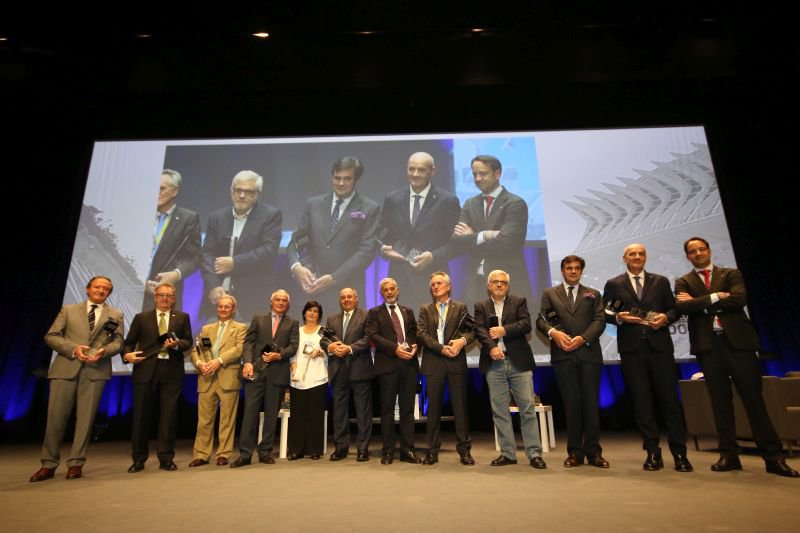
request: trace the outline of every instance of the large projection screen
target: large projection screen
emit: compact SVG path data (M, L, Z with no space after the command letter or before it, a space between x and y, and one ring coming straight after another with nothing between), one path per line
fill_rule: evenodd
M646 269L673 279L690 270L681 248L688 236L699 235L711 241L715 264L734 267L734 258L705 134L701 126L632 129L322 137L177 140L103 141L95 144L63 303L75 303L85 299L85 283L94 274L110 276L115 288L108 303L123 310L127 327L149 298L144 291L153 252L155 211L162 168L178 170L183 178L176 205L198 213L203 239L211 212L231 207L231 180L239 170L252 170L265 178L259 201L281 210L282 222L279 251L263 284L247 288L262 299L265 313L270 293L279 287L290 291L295 317L307 299L289 273L287 247L309 197L331 192L331 164L341 156L356 156L366 168L357 185L358 194L381 205L389 192L408 187L406 171L409 156L417 151L431 153L436 163L434 185L457 196L460 204L478 193L469 163L477 154L495 155L504 164L500 185L524 199L529 211L523 254L530 290L522 292L535 319L543 289L561 282L559 263L563 256L576 253L587 260L582 283L602 290L606 280L623 272L622 249L631 242L644 243L649 254ZM191 315L194 333L214 317L199 270L185 274L178 307ZM381 303L377 282L389 272L388 262L377 253L364 271L364 292L359 303L364 309ZM454 298L466 300L468 282L474 278L463 255L449 260ZM678 361L692 358L683 319L671 326ZM618 361L614 326L609 324L602 340L605 361ZM550 362L546 340L535 333L530 336L537 363ZM131 371L117 356L114 360L115 374ZM477 366L478 344L469 353L470 366ZM406 300L401 285L401 302L413 307L420 303ZM326 307L326 315L338 312Z

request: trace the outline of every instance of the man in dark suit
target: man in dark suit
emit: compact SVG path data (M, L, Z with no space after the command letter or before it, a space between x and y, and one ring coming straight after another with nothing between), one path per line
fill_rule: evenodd
M606 328L603 302L598 290L581 285L580 281L585 265L585 259L575 255L569 255L562 259L560 268L564 282L552 288L545 289L542 296L537 328L550 338L551 365L554 369L559 388L564 402L568 434L567 448L568 454L563 466L570 468L581 465L585 460L591 465L601 468L609 468L609 463L603 458L599 438L600 431L598 402L601 373L603 362L599 338Z
M479 365L480 371L485 374L489 390L493 418L502 454L490 463L493 467L517 464L516 453L516 442L509 408L511 399L509 389L519 409L523 441L530 466L536 469L543 469L547 467L542 457L542 448L533 398L533 370L535 363L527 335L531 332L532 326L526 298L509 294L510 276L502 270L494 270L487 276L487 285L490 298L475 303L475 331L481 346Z
M390 261L389 276L397 280L408 292L408 302L417 308L430 300L429 276L433 271L446 270L450 256L449 243L460 212L460 205L457 197L430 182L436 170L433 157L424 151L410 155L407 167L408 186L390 193L385 198L382 206L380 227L388 233L382 238L381 254Z
M461 210L459 221L455 228L453 244L455 253L469 253L467 301L476 301L483 298L486 274L497 269L502 269L514 279L517 293L524 297L530 295L530 284L523 254L528 224L528 206L522 198L510 192L501 185L502 165L498 159L489 155L480 155L473 158L471 164L474 181L481 193L467 200Z
M298 226L288 247L289 262L292 275L306 295L319 301L324 309L338 305L338 291L345 287L351 287L364 294L364 270L374 258L376 243L375 237L380 208L376 202L359 194L355 189L364 169L362 163L357 158L348 156L338 159L332 166L332 192L311 198L306 203Z
M176 199L180 191L182 178L179 172L169 169L163 169L161 178L153 236L152 260L145 287L147 294L152 295L156 286L160 283L169 283L177 287L176 299L180 301L182 285L182 280L192 274L198 267L201 242L199 217L196 212L176 206ZM153 299L145 295L143 307L148 310L153 308Z
M693 468L686 455L686 443L687 435L677 394L674 349L668 326L679 318L669 281L665 277L644 271L646 260L646 250L642 244L630 244L624 249L623 260L627 266L627 272L608 280L603 291L604 299L608 304L621 303L621 311L607 314L605 321L617 325L617 341L624 379L631 395L637 424L643 437L643 448L648 452L643 470L654 471L664 467L659 441L660 432L654 409L654 402L658 404L668 431L668 441L677 472L691 472Z
M441 447L440 420L442 415L445 379L449 386L451 401L454 417L458 451L462 465L474 465L475 461L471 455L467 401L467 385L468 371L465 348L475 337L467 307L464 303L451 300L451 282L448 273L438 271L430 275L430 290L434 301L421 307L417 324L418 340L423 349L422 360L422 372L426 377L428 402L427 421L427 432L428 450L422 464L432 465L438 462L438 454Z
M277 417L285 391L290 382L290 358L297 353L299 338L299 322L287 314L290 304L290 296L285 290L277 290L270 296L271 313L254 316L247 332L244 345L242 374L245 379L245 404L239 443L239 457L229 464L232 469L251 464L251 455L257 449L259 462L266 464L274 464L275 460L271 455L276 433ZM264 411L264 421L260 443L258 439L259 411Z
M117 354L122 347L123 329L123 316L121 311L105 303L113 290L112 280L103 276L96 276L89 280L86 288L87 300L80 303L63 306L50 329L45 336L45 343L57 353L49 370L50 390L45 436L41 458L41 468L29 479L32 483L52 478L60 462L60 447L73 408L77 403L75 427L72 448L67 461L68 468L67 479L76 479L82 477L82 470L93 426L94 418L106 383L111 377L111 367L110 358Z
M215 307L217 299L224 294L232 294L237 298L238 318L243 321L249 321L261 307L263 297L273 286L273 265L281 239L282 214L277 208L258 202L263 186L263 178L253 171L245 170L236 174L232 180L231 191L232 208L223 208L214 212L209 216L202 254L202 268L205 290L210 304Z
M740 470L742 466L738 456L740 451L737 444L731 387L732 380L745 407L755 440L764 458L767 472L787 477L800 477L799 473L788 466L783 455L782 444L769 417L762 395L762 377L756 353L760 348L758 337L744 309L747 304L747 294L742 274L738 269L714 266L711 261L711 250L708 241L700 237L693 237L684 242L684 252L694 268L675 282L678 310L688 316L688 322L691 352L696 355L704 374L710 396L719 439L720 459L710 467L714 472Z
M392 464L393 460L396 438L394 413L396 401L399 407L400 443L400 460L417 465L423 461L415 454L414 443L414 401L417 390L419 366L417 354L417 334L416 321L412 310L398 303L399 289L395 280L391 278L383 278L380 283L380 291L385 303L370 309L367 316L365 331L375 349L374 371L378 378L380 389L381 431L383 442L381 464Z
M177 470L177 465L173 462L177 427L177 404L180 396L184 371L184 352L192 348L193 340L189 316L181 311L174 310L176 290L171 284L161 283L155 287L155 310L141 312L134 317L128 334L125 339L123 361L134 365L132 375L134 395L132 438L132 453L133 463L127 472L132 473L142 471L149 454L149 434L151 414L157 398L159 406L158 441L157 455L162 470Z
M321 340L320 347L328 353L328 381L331 385L333 400L333 439L336 447L330 457L330 461L338 461L348 457L350 438L349 425L349 402L351 390L354 402L357 428L357 462L369 461L368 447L372 429L372 391L373 365L369 343L364 331L367 312L358 307L358 295L353 288L343 288L339 294L341 313L328 317L326 326L334 332L339 341L330 342L326 339Z

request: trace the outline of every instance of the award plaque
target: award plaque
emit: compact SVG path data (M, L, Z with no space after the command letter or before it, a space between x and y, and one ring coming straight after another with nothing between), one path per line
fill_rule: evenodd
M416 259L422 252L401 240L390 242L390 230L387 228L379 227L377 234L377 239L380 245L386 245L391 246L393 250L404 258L405 260L410 262Z
M318 276L316 269L313 264L310 251L309 252L310 241L310 237L306 231L298 230L292 233L292 241L294 242L299 262L313 274L315 281Z
M544 309L539 313L539 317L549 326L559 331L563 331L560 318L557 312L553 309Z

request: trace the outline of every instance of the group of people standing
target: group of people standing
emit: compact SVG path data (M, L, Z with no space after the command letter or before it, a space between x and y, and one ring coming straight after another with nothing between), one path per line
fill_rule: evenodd
M257 202L264 180L251 170L238 173L231 184L232 207L211 214L202 246L196 213L175 206L181 178L176 171L163 171L154 231L153 259L147 288L155 306L136 315L123 342L122 313L105 303L113 288L110 279L98 275L88 282L86 302L64 306L44 339L57 354L50 369L51 391L41 467L30 481L50 480L60 462L59 448L73 405L77 405L76 435L68 462L68 479L81 478L87 444L104 384L111 376L110 357L118 353L133 367L134 400L131 474L145 469L152 413L158 404L158 468L175 471L176 411L182 385L184 354L190 351L198 374L198 426L190 468L208 464L213 454L213 423L219 410L219 443L214 462L236 468L251 464L254 453L260 463L271 464L278 416L287 386L290 391L289 460L322 457L326 389L332 387L333 462L349 456L349 400L353 398L357 430L356 461L368 461L372 419L372 380L379 381L383 465L394 461L399 433L399 460L433 466L439 459L445 382L449 389L460 463L473 466L467 404L467 346L480 343L480 370L486 376L501 453L492 466L516 465L516 446L509 411L512 397L519 410L526 459L534 469L546 469L534 408L532 378L535 363L528 338L535 324L526 302L530 289L523 253L527 223L527 203L500 185L502 166L494 156L475 156L470 165L479 193L460 208L456 197L432 184L435 164L429 153L417 152L408 159L408 187L387 195L382 208L355 190L364 168L356 157L341 157L332 167L332 192L308 200L288 249L290 271L307 300L299 321L289 315L290 294L282 289L271 293L269 314L260 314L253 283L264 284L280 243L281 211ZM705 372L720 437L721 456L712 471L740 470L733 423L730 380L742 396L769 473L799 477L784 461L781 444L764 408L757 356L758 340L744 311L746 293L740 271L712 266L709 242L692 236L683 247L695 269L677 280L674 294L666 277L644 271L646 249L631 243L622 254L627 272L608 281L602 293L580 283L586 261L572 254L561 261L563 283L544 291L535 326L550 339L552 364L564 402L568 433L566 467L609 467L599 442L599 385L603 360L599 340L607 324L615 324L622 367L646 453L645 470L663 469L656 404L668 428L668 442L677 472L693 471L686 452L686 432L677 393L673 347L668 325L687 313L692 350ZM195 343L188 315L175 308L181 281L200 262L209 303L216 306L216 320L203 327ZM380 281L382 304L365 311L357 306L366 268L378 247L390 264L389 276ZM414 405L419 371L427 378L427 453L418 455L414 443ZM473 309L453 298L447 260L467 253ZM232 459L236 416L242 383L244 379L244 406L237 458ZM413 308L399 304L400 287L408 291ZM323 309L340 308L323 322ZM236 316L253 317L249 325L236 321ZM259 436L259 413L264 411L263 428ZM395 427L395 405L399 410L399 431Z

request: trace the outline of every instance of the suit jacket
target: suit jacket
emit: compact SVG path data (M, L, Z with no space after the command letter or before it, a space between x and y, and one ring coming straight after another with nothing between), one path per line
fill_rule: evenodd
M48 378L71 379L77 375L81 368L85 367L87 376L93 380L110 380L112 372L110 358L119 353L122 346L124 328L122 312L106 303L102 314L96 318L94 330L90 333L88 320L87 301L81 303L64 305L44 338L47 345L57 353L48 373ZM74 357L73 352L78 345L87 345L93 348L105 348L105 354L95 364L83 363ZM104 329L110 318L119 324L114 332L110 334Z
M432 185L417 218L415 225L411 225L409 213L410 197L410 190L408 186L390 193L384 198L380 226L389 231L384 240L385 244L392 245L400 241L411 247L421 251L431 251L434 261L423 271L416 271L406 261L390 261L389 276L397 280L399 286L412 290L416 299L425 298L420 301L428 301L430 297L429 286L429 277L431 273L441 270L448 270L448 262L452 252L449 246L454 227L458 221L460 210L459 199L452 194Z
M408 360L399 359L395 352L398 345L398 339L390 315L384 304L371 308L367 314L365 333L368 337L370 342L375 348L374 371L376 375L393 373L399 365L411 365L419 372L419 362L418 355ZM413 311L407 307L397 304L396 312L402 313L405 341L410 346L417 343L417 326Z
M504 188L494 201L488 219L484 215L483 196L479 194L467 200L461 210L459 221L466 223L476 232L470 235L453 237L454 248L461 253L469 253L468 271L471 276L476 274L480 264L484 261L483 271L486 276L495 269L502 269L508 273L519 294L525 296L530 294L530 284L524 258L523 251L526 239L528 220L528 206L523 199ZM478 233L485 230L500 230L499 235L495 238L477 245ZM485 295L485 283L477 287L470 283L470 299L477 301Z
M237 306L241 316L249 320L258 310L263 309L273 285L273 266L281 239L282 213L274 207L258 202L252 209L241 233L235 245L233 254L234 268L231 274L231 288L229 292L237 298ZM210 289L222 285L225 275L214 274L214 262L216 257L230 255L230 240L233 230L233 222L232 207L226 207L213 212L209 217L202 252L202 271L206 295Z
M297 231L306 233L309 237L308 251L317 275L331 274L337 282L325 292L336 292L344 287L364 287L363 272L373 259L376 245L375 235L380 211L378 204L368 198L362 196L356 191L335 227L330 230L330 216L333 192L307 199ZM295 242L293 238L287 250L290 266L299 260Z
M333 329L338 337L352 349L352 353L343 358L328 355L328 368L329 382L333 382L334 377L343 366L347 366L349 370L349 379L354 380L368 380L374 377L372 357L369 342L364 330L367 316L367 312L360 308L356 308L351 316L346 334L342 336L343 318L342 312L327 319L326 327ZM327 352L329 342L323 339L320 343L322 349Z
M263 347L268 344L273 344L278 348L282 358L270 363L265 372L266 378L270 383L280 386L290 386L290 358L296 355L299 342L299 322L285 313L276 330L274 339L272 333L272 321L271 314L254 316L246 334L242 362L252 364L255 358L261 357Z
M559 318L561 330L573 337L580 336L586 340L585 344L572 352L564 352L555 341L550 340L551 363L568 358L570 354L575 354L580 361L602 364L602 350L598 339L606 328L604 306L599 290L579 284L575 296L575 304L574 309L570 310L567 293L562 283L554 287L545 289L542 295L540 311L552 310L556 312ZM536 322L537 328L546 336L551 327L540 315Z
M526 298L508 294L504 302L503 311L500 323L505 329L506 335L502 338L506 348L506 355L511 361L516 369L521 372L532 370L535 366L533 355L527 336L532 331L532 324ZM482 373L486 373L491 365L490 350L498 345L489 335L489 318L495 314L494 302L490 297L475 304L475 333L481 345L479 368Z
M624 303L623 310L627 311L634 306L639 306L645 310L665 313L668 319L667 324L657 330L644 325L624 323L617 325L616 316L607 314L606 321L617 326L617 341L619 353L637 351L643 337L654 350L665 352L674 352L674 346L667 326L679 319L680 315L675 306L675 299L668 280L663 276L645 271L645 277L641 302L637 297L629 278L627 272L607 281L603 291L603 297L606 302L620 298Z
M172 310L169 314L169 330L175 333L179 340L179 344L174 348L169 348L169 369L168 373L169 379L178 382L182 381L184 373L184 353L192 348L193 340L189 315L180 311ZM158 310L144 311L135 315L128 334L125 339L122 354L141 349L146 354L159 346ZM145 383L152 379L158 360L155 355L133 366L132 379L133 383Z
M463 303L451 299L448 304L445 322L444 337L444 345L456 338L464 337L467 342L465 346L456 357L452 358L446 356L441 353L443 345L438 342L437 330L439 323L438 303L432 302L421 307L417 323L418 340L423 349L422 356L422 374L441 376L448 373L459 374L464 374L468 372L466 357L466 348L475 338L475 333L466 323L470 320L460 321L464 315L469 315L467 306Z
M223 338L219 347L219 356L222 361L222 365L216 374L221 388L226 391L237 390L241 388L240 374L241 368L241 360L247 328L246 324L230 320L223 333ZM212 344L216 344L219 327L219 320L213 323L204 325L201 330L200 337L208 337ZM214 379L214 375L208 376L199 373L197 389L200 394L208 391ZM196 368L201 360L208 361L213 358L210 350L205 350L202 360L198 352L198 347L192 352L192 361Z
M199 215L193 211L176 206L155 253L152 259L148 279L152 279L157 274L161 272L168 272L176 269L180 270L182 278L186 278L194 272L198 266L201 244Z
M710 288L706 288L704 282L694 270L677 279L675 283L675 292L686 292L694 298L690 302L676 302L678 311L689 316L688 321L691 353L696 354L711 353L714 333L713 328L714 315L718 316L728 340L735 349L740 350L756 351L760 349L758 337L744 309L747 303L747 294L742 274L738 269L713 267ZM731 296L712 304L710 295L716 292L729 292Z

